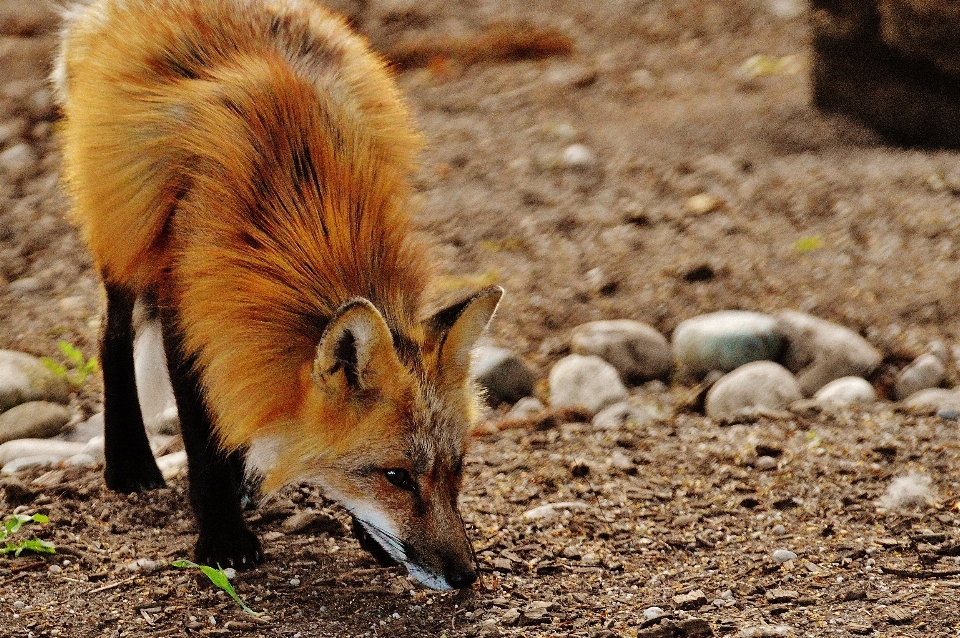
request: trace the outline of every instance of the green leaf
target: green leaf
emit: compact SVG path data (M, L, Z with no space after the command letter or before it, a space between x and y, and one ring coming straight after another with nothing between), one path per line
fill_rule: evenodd
M224 591L241 607L243 611L251 615L256 616L263 615L259 612L256 612L249 608L236 592L220 565L216 568L204 565L200 565L187 560L173 561L172 565L179 568L196 568L201 570L213 584Z
M70 363L71 362L75 367L83 366L85 362L85 358L82 352L77 348L68 342L64 341L59 341L58 346L60 350Z
M52 359L48 357L41 357L40 360L43 365L56 375L61 378L65 377L67 373L67 368Z
M817 250L823 247L824 242L821 237L815 236L810 236L808 237L803 237L797 240L794 244L794 250L801 254Z

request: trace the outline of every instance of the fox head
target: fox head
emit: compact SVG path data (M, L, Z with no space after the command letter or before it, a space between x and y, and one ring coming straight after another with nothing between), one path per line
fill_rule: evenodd
M265 492L296 478L312 477L353 515L360 542L370 549L371 540L393 560L404 565L413 577L434 590L469 587L477 578L477 565L456 503L463 476L463 458L476 412L476 397L469 371L472 349L493 315L503 292L500 287L490 287L422 322L412 336L392 331L384 317L370 301L358 298L343 304L330 320L317 347L315 358L303 375L304 403L299 422L252 443L249 456L255 469L262 474Z

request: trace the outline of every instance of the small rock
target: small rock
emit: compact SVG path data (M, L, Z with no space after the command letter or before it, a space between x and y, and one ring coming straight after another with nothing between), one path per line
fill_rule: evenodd
M672 338L673 357L681 373L700 379L712 370L731 371L747 363L760 360L776 360L785 344L776 330L775 318L760 313L741 311L723 311L703 315L681 322L674 331Z
M609 459L611 467L624 472L629 472L635 469L635 465L634 460L618 450L614 450L610 455Z
M784 525L778 524L771 528L771 533L776 536L784 536L788 534L787 530Z
M645 609L643 615L645 621L649 621L664 615L664 610L659 607L653 606Z
M62 433L59 438L70 441L86 443L98 436L102 436L104 429L103 413L99 412L84 421L80 421L70 429Z
M772 470L777 468L778 464L777 460L770 456L759 456L754 463L754 467L759 470L764 471Z
M814 395L815 402L823 407L836 406L843 406L874 403L877 399L877 393L873 386L863 378L854 376L847 376L832 381L820 388Z
M503 613L500 620L502 625L511 626L515 625L519 622L521 615L521 611L517 608L510 608Z
M945 379L946 369L942 360L933 354L924 354L917 358L897 375L894 387L895 397L899 400L904 399L922 390L938 386Z
M11 181L15 181L32 176L39 161L38 156L31 146L25 143L19 143L0 153L0 168L8 177Z
M85 453L80 453L69 457L64 460L64 464L67 466L76 467L90 467L96 464L97 460Z
M31 401L16 406L0 414L0 444L17 439L34 438L49 438L60 434L72 417L71 411L66 407L60 404L41 401Z
M156 571L161 567L161 563L148 558L139 558L124 565L125 569L132 572L141 572L150 573Z
M0 469L0 475L9 476L25 468L53 466L63 460L57 456L45 455L35 455L16 458L6 463Z
M584 510L588 508L587 503L580 501L567 501L541 505L525 511L522 516L526 520L543 520L553 518L564 512Z
M831 381L847 376L867 377L882 361L882 354L858 334L846 328L805 313L785 310L777 315L777 329L787 342L784 358L784 365L797 375L797 380L804 395L810 396Z
M48 284L37 277L23 277L11 282L7 286L7 291L14 293L30 293L44 290L48 288Z
M534 397L524 397L518 401L508 412L505 416L505 420L521 420L533 417L543 412L546 408L540 400Z
M84 452L85 445L81 443L63 441L54 439L18 439L0 444L0 465L5 465L17 459L28 457L52 458L51 463L57 463L67 458Z
M697 589L686 594L677 595L673 597L674 604L680 609L697 609L704 605L708 604L708 599L702 590Z
M960 389L956 388L949 389L935 388L928 388L930 389L921 390L911 395L902 401L901 404L908 408L916 410L924 410L932 412L947 409L951 409L960 411Z
M888 607L886 610L887 619L890 624L898 625L911 623L914 619L916 615L914 611L903 607Z
M571 351L575 354L598 356L615 367L623 380L634 383L660 378L668 373L672 363L670 346L666 338L654 328L642 322L630 320L591 321L576 327L573 331L571 339Z
M171 480L180 474L187 467L187 455L185 451L180 451L162 456L156 459L156 463L162 474L165 480Z
M590 148L583 144L577 143L569 146L565 148L561 156L562 165L566 168L578 171L586 171L594 168L597 164L597 157Z
M713 418L728 418L743 414L765 410L775 411L784 409L802 396L796 379L785 367L771 361L756 361L744 365L723 377L713 385L707 393L705 403L706 414Z
M684 207L687 212L693 215L702 215L716 210L721 207L723 202L717 198L707 193L702 193L688 198L685 203Z
M647 423L658 418L659 412L655 406L636 406L624 401L605 408L596 414L592 420L592 425L598 429L611 430L619 429L628 424L639 425Z
M788 561L797 559L797 554L789 550L785 549L778 549L773 552L772 557L775 563L780 564L784 563Z
M289 580L289 584L293 587L299 587L301 583L301 579L294 577L296 578L292 578Z
M0 413L20 404L31 401L47 401L66 404L69 400L70 392L69 383L56 375L37 358L23 353L7 350L0 350Z
M62 573L63 569L60 565L53 564L48 567L48 573L56 575Z
M629 395L615 368L597 356L568 355L554 365L549 374L550 402L552 408L582 408L591 414L595 414L607 406L627 399Z
M104 447L105 441L104 436L100 435L94 437L85 443L83 448L81 454L87 455L94 459L95 462L104 462L105 458Z
M307 509L296 513L284 520L281 526L284 531L288 533L296 533L301 531L312 525L320 518L321 514L311 509Z
M491 346L479 346L474 352L471 367L471 373L475 380L487 393L488 398L495 404L500 402L513 403L532 393L536 379L532 371L518 354L509 349Z

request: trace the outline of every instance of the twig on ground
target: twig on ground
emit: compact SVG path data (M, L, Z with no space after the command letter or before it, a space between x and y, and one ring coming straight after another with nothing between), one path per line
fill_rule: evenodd
M910 578L939 578L950 577L960 575L960 569L950 570L915 570L895 568L894 567L880 566L882 572L893 575Z

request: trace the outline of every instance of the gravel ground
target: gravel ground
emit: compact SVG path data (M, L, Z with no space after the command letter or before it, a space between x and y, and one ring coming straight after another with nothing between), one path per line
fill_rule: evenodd
M0 513L19 506L51 516L38 533L58 546L56 556L0 557L0 633L4 636L360 635L791 636L959 636L960 528L957 421L878 407L737 423L711 421L697 411L696 389L652 383L632 391L643 416L610 431L565 416L510 423L492 409L478 431L461 504L484 569L481 586L463 593L437 593L422 589L397 570L378 568L346 531L343 513L309 486L293 486L252 514L252 525L266 540L268 563L233 580L238 593L264 617L252 618L197 574L167 566L189 555L195 534L182 479L157 492L125 497L106 492L98 470L28 471L7 482ZM572 54L505 61L475 45L469 57L447 52L401 72L400 80L431 143L417 182L423 230L435 239L440 271L435 299L493 280L509 291L491 338L522 353L542 373L566 351L570 327L599 318L635 318L668 333L683 319L718 309L801 309L859 330L893 362L907 362L937 338L951 349L960 344L957 285L960 274L960 169L957 153L902 150L881 145L870 132L810 109L806 18L782 14L790 2L602 2L480 0L469 3L375 1L343 5L375 45L388 53L440 34L469 45L488 24L527 22L570 38ZM0 347L54 356L58 339L95 351L99 300L97 279L74 232L62 218L66 202L57 187L56 118L43 83L54 41L55 19L16 0L2 0L0 12L0 154L25 143L35 157L0 156ZM73 400L78 413L97 411L100 389L94 379ZM650 607L661 607L667 619L646 620ZM891 496L887 490L899 477L909 477ZM567 503L538 519L548 503ZM777 549L797 556L777 563ZM750 67L774 72L751 78Z

